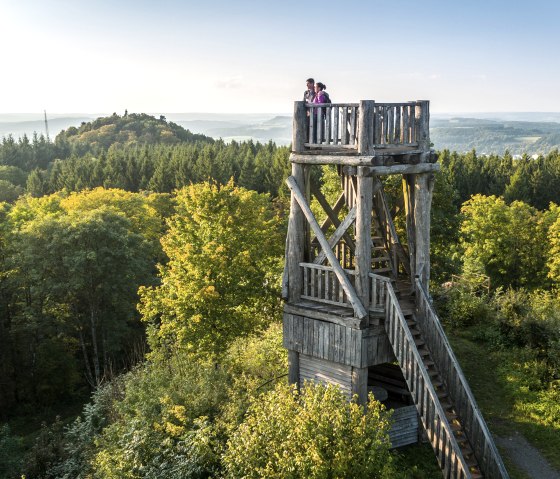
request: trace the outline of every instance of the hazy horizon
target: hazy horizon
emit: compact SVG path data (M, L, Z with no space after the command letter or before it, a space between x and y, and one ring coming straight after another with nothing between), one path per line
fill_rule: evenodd
M541 0L513 3L505 0L460 2L397 0L393 2L350 0L344 4L330 0L309 8L310 15L294 0L270 4L250 0L201 2L172 0L153 2L123 0L90 2L21 0L0 0L0 42L13 47L3 49L3 60L8 69L0 78L0 112L109 112L116 111L158 112L259 113L292 112L292 100L301 98L307 76L326 83L333 102L354 102L364 98L390 103L424 98L431 101L432 113L454 113L533 111L560 111L560 90L557 86L560 75L556 45L551 36L560 15L560 3Z

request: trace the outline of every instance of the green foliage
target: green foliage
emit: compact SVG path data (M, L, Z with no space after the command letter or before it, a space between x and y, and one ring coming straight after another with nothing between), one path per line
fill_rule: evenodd
M58 145L66 145L78 147L82 152L89 151L96 151L100 148L108 148L112 145L117 144L129 145L134 144L151 144L155 143L174 144L186 141L197 141L212 142L212 139L203 135L196 135L174 123L145 114L130 114L121 116L114 114L112 116L99 118L92 122L83 123L79 128L71 128L58 134L55 141Z
M442 319L453 328L462 328L477 325L483 325L492 322L495 316L495 311L489 303L489 297L484 294L475 294L468 289L461 287L454 287L443 291L436 296L437 300L438 311Z
M237 337L245 335L269 322L279 310L277 291L281 270L283 233L268 196L236 187L231 182L223 186L207 183L193 185L178 192L176 214L168 221L169 231L162 241L163 249L170 259L168 263L160 266L161 285L151 288L141 288L140 310L144 320L150 323L149 337L152 350L165 353L180 349L200 355L221 353Z
M0 478L5 479L9 479L16 478L20 469L23 453L23 443L22 439L16 436L12 435L10 428L7 424L2 424L0 427Z
M546 229L542 227L542 214L526 204L517 201L508 206L501 197L475 195L462 206L463 221L461 227L461 245L463 250L464 272L484 274L490 277L493 286L534 287L542 285L546 277L546 249L541 245L546 244Z
M141 358L133 353L143 334L136 307L138 285L154 283L154 262L163 256L158 240L165 227L159 211L163 199L154 195L141 195L120 191L99 189L70 195L58 194L39 198L23 197L2 214L1 250L0 305L4 313L0 318L2 337L0 379L5 386L0 401L5 412L17 403L19 407L41 404L46 406L81 393L85 377L90 386L95 386L121 368Z
M296 388L280 383L274 390L253 400L245 420L229 441L224 458L226 477L267 478L344 478L395 477L388 439L389 419L382 406L371 398L366 413L363 408L348 400L337 387L308 384L298 393Z
M42 424L41 429L30 451L26 454L22 469L22 476L37 479L55 479L52 469L63 453L63 424L58 417L55 422L49 426L45 423Z
M227 379L222 371L210 363L196 363L179 354L168 359L165 364L157 363L148 364L129 374L125 379L125 393L123 399L114 405L116 420L103 431L102 437L96 441L97 450L92 463L96 478L155 478L159 477L182 478L207 477L216 467L217 458L214 452L214 439L209 419L216 415L219 404L225 400Z

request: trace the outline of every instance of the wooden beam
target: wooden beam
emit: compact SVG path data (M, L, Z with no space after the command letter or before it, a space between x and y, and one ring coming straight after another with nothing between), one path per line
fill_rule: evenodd
M290 384L295 384L299 387L299 381L300 377L299 372L299 353L292 350L288 350L288 380Z
M362 368L352 367L352 396L357 395L358 399L358 404L365 406L367 405L367 391L368 371L368 367Z
M314 232L321 246L326 253L328 260L332 267L335 274L354 309L355 315L360 319L366 318L368 314L363 305L358 298L354 289L338 260L330 248L328 242L314 216L301 191L295 178L291 176L287 178L286 182L292 193L292 197L298 202L300 208Z
M329 238L328 242L331 250L344 236L347 243L346 237L348 236L346 232L353 223L356 218L356 206L350 210L343 222L339 222L339 224L333 235ZM326 253L322 250L317 256L312 263L321 264L326 258Z
M332 214L332 217L338 219L338 214L344 205L345 203L345 198L344 193L341 193L331 210ZM336 228L338 226L332 220L329 214L325 208L325 210L327 213L327 217L321 225L321 230L325 233L331 224L334 224ZM330 209L330 205L325 201Z
M370 100L361 100L359 105L358 134L358 151L360 155L369 155L373 146L373 122L374 120L373 115L375 102Z
M419 278L422 285L429 292L430 268L430 213L434 180L433 175L426 174L417 175L414 187L415 194L414 215L414 220L416 241L415 275Z
M364 166L359 169L355 167L344 167L344 174L357 174L356 172L361 171L362 176L380 176L396 174L411 174L435 172L440 171L441 167L439 163L420 163L416 164L401 164L389 166Z
M325 222L321 225L321 229L324 233L326 231L325 224L327 228L330 222L338 229L340 227L341 223L337 216L344 203L344 193L340 196L335 205L335 210L332 209L324 196L316 185L311 184L311 191L316 198L327 215L329 223ZM347 227L342 232L346 243L353 253L355 249L353 239L346 233Z
M414 208L415 198L414 193L415 175L411 174L409 175L403 175L402 182L404 201L406 216L406 221L407 241L409 253L409 260L411 278L416 275L416 230L414 224Z
M354 166L365 165L372 165L373 156L348 156L348 152L341 152L336 155L308 154L304 154L290 153L290 162L294 163L315 164L330 164Z
M293 130L292 139L292 148L294 152L303 152L305 149L304 145L307 140L307 112L305 106L305 102L301 101L294 102Z
M304 217L298 202L292 193L288 226L288 238L287 242L288 248L286 259L287 266L288 300L292 302L297 302L300 298L302 289L303 281L301 269L299 265L304 259L304 248L305 236L304 238L305 224ZM302 165L292 164L292 179L304 189L304 174Z
M373 178L369 177L357 177L357 199L356 204L357 208L356 223L356 243L355 262L356 278L355 283L358 296L365 307L369 310L369 289L370 285L369 274L371 271L372 247L371 231L372 223L373 193Z

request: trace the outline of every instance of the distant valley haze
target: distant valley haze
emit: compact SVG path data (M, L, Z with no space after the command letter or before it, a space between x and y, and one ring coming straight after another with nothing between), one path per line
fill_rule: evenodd
M547 154L551 149L560 148L560 112L470 112L466 113L431 113L431 139L436 150L448 149L453 151L464 152L474 149L481 154L503 154L506 149L515 155L528 154ZM279 145L287 145L291 142L292 118L291 113L150 113L157 118L161 115L194 133L200 133L216 139L220 138L227 142L252 140L263 143L272 141ZM30 139L34 133L46 135L43 113L9 113L0 115L0 138L11 135L16 139L26 134ZM72 126L79 127L82 122L88 122L113 113L61 113L51 114L47 113L49 136L52 141L59 132Z

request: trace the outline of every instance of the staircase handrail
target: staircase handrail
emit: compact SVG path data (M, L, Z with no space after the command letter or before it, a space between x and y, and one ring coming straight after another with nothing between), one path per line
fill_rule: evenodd
M385 328L394 352L404 376L420 417L444 474L444 477L451 477L461 479L473 478L471 473L440 402L427 370L424 364L405 319L391 283L386 283L387 290L385 315Z
M509 477L491 434L482 415L462 370L455 356L436 312L422 283L417 277L415 281L418 312L422 314L418 314L416 319L433 360L443 379L451 399L456 407L456 412L470 442L482 472L486 477L508 479Z

